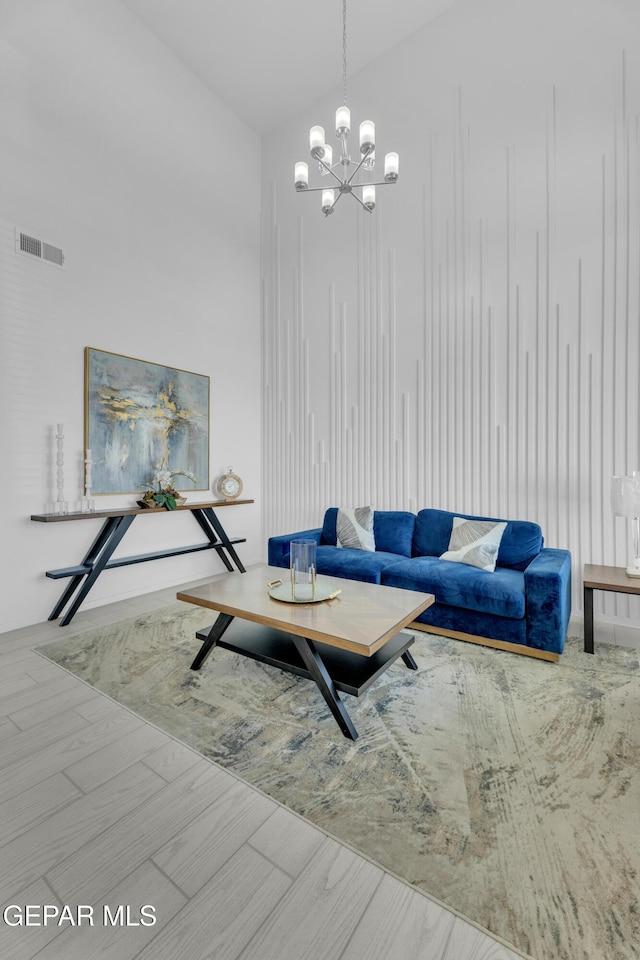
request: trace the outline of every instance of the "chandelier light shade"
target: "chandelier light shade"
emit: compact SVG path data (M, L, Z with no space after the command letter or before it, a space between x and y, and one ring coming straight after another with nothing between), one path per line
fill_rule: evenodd
M340 155L334 163L332 147L327 143L324 127L317 125L310 128L310 156L317 162L320 174L324 177L331 177L335 183L331 190L325 186L309 187L309 166L304 162L295 163L294 181L296 192L321 192L321 208L326 217L332 213L337 203L343 195L350 194L367 212L372 212L376 203L376 186L397 183L399 167L398 152L386 153L384 164L384 179L380 181L356 181L356 175L361 171L369 173L375 169L375 122L364 119L359 126L359 156L355 159L350 156L347 143L351 130L351 114L347 105L346 14L346 0L343 1L343 105L336 110L335 134L340 143Z
M308 186L308 164L305 162L298 162L295 166L295 181L296 189L306 189Z
M324 189L322 192L322 211L326 214L331 211L335 202L335 189Z
M395 152L386 153L385 160L384 178L386 182L394 182L398 179L399 163L399 155Z
M363 185L362 196L362 200L363 204L367 210L372 211L375 206L376 195L375 192L375 185L371 184Z
M631 519L632 533L633 555L626 570L627 576L640 578L640 472L635 472L630 476L613 476L612 481L612 509L615 515Z
M350 109L345 105L338 108L336 112L336 136L340 137L343 135L348 137L350 133Z
M320 161L324 158L325 152L325 134L323 126L313 126L310 131L310 153L313 158Z
M360 123L360 152L365 156L372 154L375 148L375 125L373 121L366 120Z

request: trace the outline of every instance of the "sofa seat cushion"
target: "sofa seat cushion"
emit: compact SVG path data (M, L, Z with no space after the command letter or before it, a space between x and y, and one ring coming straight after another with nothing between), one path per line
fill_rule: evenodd
M459 633L463 635L488 638L515 644L527 645L527 618L515 619L502 617L476 611L449 606L443 603L434 603L416 619L416 623L421 623L429 627L436 627L448 633Z
M370 552L352 548L340 548L333 546L321 545L317 548L316 559L316 567L318 575L332 576L378 584L381 582L381 574L385 567L398 562L398 555L380 551Z
M413 556L441 556L448 548L455 516L466 519L486 521L490 520L496 522L496 518L473 516L430 508L422 510L417 514L413 544ZM506 521L507 525L501 540L496 565L522 571L540 552L543 546L542 530L538 524L528 521Z
M385 585L431 593L435 596L436 603L443 603L455 607L515 619L524 618L525 612L524 575L521 571L499 567L493 572L484 571L468 565L449 562L431 557L415 557L408 560L400 560L383 571L381 582Z

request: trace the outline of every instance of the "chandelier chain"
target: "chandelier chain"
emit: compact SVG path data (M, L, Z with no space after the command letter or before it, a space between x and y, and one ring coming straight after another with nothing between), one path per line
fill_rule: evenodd
M347 105L347 43L346 20L346 0L343 0L343 105Z

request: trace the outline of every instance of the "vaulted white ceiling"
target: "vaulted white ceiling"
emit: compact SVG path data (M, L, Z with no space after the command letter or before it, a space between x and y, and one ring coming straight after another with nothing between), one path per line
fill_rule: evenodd
M123 0L124 4L249 126L261 135L271 131L301 109L342 84L342 0ZM456 0L347 0L348 73L353 74L451 7Z

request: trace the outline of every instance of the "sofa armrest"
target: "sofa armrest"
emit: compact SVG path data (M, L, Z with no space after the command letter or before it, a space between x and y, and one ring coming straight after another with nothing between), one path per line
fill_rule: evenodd
M526 621L527 627L527 646L561 654L563 650L571 611L571 554L568 550L553 548L543 548L536 558L531 562L524 572Z
M289 534L272 537L268 539L268 562L269 566L283 567L289 567L290 541L296 539L314 539L320 545L321 527Z

